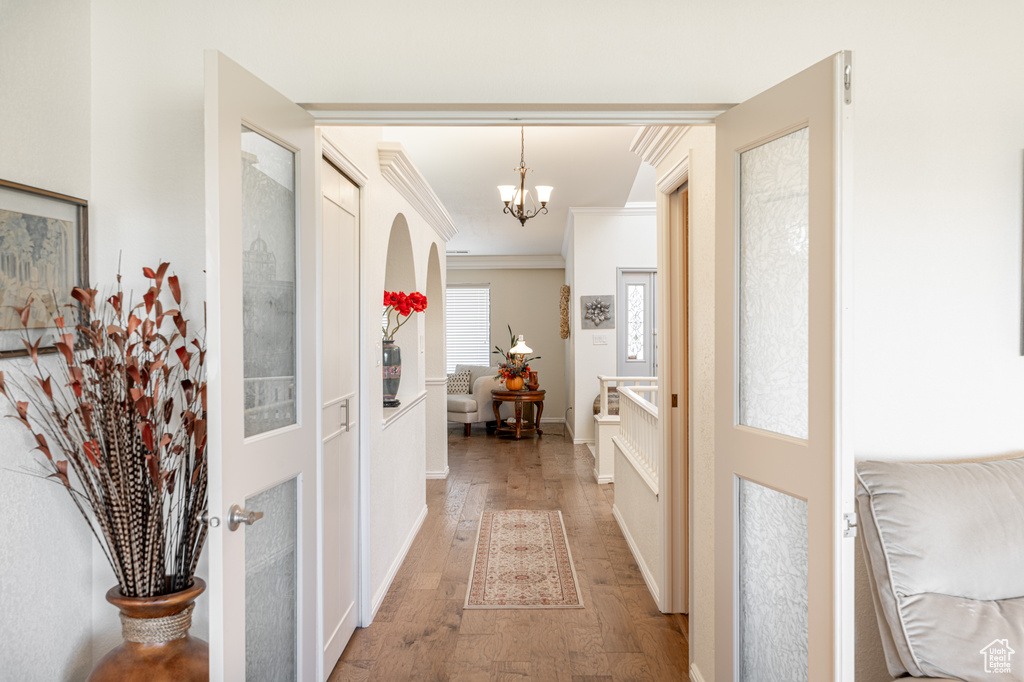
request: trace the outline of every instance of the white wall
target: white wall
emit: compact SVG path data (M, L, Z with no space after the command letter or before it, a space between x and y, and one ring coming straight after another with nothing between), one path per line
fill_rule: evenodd
M572 245L570 251L573 262L573 278L571 282L571 342L573 346L574 375L573 432L576 443L594 442L593 401L600 391L597 375L615 376L617 372L617 318L621 301L617 300L618 278L617 268L657 268L657 224L654 210L571 208L569 220L572 224ZM615 298L615 328L582 329L581 296L610 295ZM595 334L607 339L607 345L594 345Z
M0 585L0 609L4 613L0 631L0 659L5 679L83 680L91 668L92 538L63 486L25 475L24 467L37 472L26 429L13 420L0 418ZM88 0L51 3L4 0L0 2L0 178L86 199L90 198L90 48ZM0 369L10 378L23 361L0 361ZM0 399L0 414L7 414L7 401ZM108 567L107 588L114 582Z
M766 4L740 0L636 4L607 1L525 2L525 16L544 16L527 37L507 30L506 7L469 2L442 12L431 6L330 2L288 3L188 0L160 7L114 0L58 3L2 0L1 175L88 197L92 201L94 273L112 273L118 252L140 264L161 256L175 263L191 302L203 294L202 48L220 49L296 101L383 102L738 102L840 49L855 50L856 137L853 151L856 252L856 445L859 456L928 458L1020 452L1024 439L1023 359L1019 356L1021 269L1024 44L1018 37L1024 6L1013 0L968 5L868 0L857 5L789 0ZM711 649L694 647L693 658L709 676ZM464 26L457 39L437 41ZM43 540L11 543L23 549ZM91 115L82 99L91 95Z
M563 269L499 269L483 270L449 269L446 280L451 283L489 283L491 319L490 344L507 350L509 346L509 324L516 334L523 334L527 344L541 359L530 363L530 367L539 373L540 388L546 391L542 419L563 419L566 409L564 344L559 335L559 303L560 289L565 277ZM497 355L490 355L492 364L496 365L503 360Z

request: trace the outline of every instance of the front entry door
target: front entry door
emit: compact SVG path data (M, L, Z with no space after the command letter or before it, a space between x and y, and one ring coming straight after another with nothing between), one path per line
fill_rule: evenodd
M206 93L207 269L210 441L209 484L210 515L221 522L210 534L210 618L211 680L284 681L314 679L317 663L317 516L318 390L317 353L316 156L313 118L220 53L206 53Z
M619 268L618 273L618 292L619 306L617 316L617 375L627 377L657 377L656 318L656 271Z
M853 511L853 463L842 427L847 387L841 381L850 360L848 314L849 249L843 228L844 124L850 117L850 54L841 52L719 116L716 122L716 341L715 472L716 678L723 680L852 680L852 533L844 533L843 515Z

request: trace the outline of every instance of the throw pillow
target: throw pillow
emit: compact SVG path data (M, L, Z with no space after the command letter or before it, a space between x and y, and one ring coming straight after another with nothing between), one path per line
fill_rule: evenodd
M459 372L449 373L447 376L447 394L466 394L470 393L470 379L471 371L467 369Z

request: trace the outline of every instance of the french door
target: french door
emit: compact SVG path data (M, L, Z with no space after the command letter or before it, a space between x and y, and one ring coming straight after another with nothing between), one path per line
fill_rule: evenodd
M206 142L208 386L210 418L210 525L220 522L209 534L211 680L311 680L317 671L317 556L318 424L316 196L317 154L312 116L218 52L206 52Z
M716 118L716 415L715 419L716 591L716 678L723 680L852 680L853 530L845 530L846 513L853 513L853 462L843 427L849 387L841 381L852 358L849 349L849 246L843 227L847 124L851 116L851 54L840 52Z

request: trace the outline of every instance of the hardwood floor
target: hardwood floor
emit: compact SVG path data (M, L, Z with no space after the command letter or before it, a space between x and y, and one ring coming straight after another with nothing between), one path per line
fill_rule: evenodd
M598 486L592 473L593 461L586 446L575 446L554 427L541 438L525 438L518 442L485 435L481 425L474 426L470 437L464 437L461 424L448 429L450 478L427 481L428 516L370 627L357 629L328 681L468 680L596 682L686 680L688 673L688 630L686 616L666 616L658 610L612 514L613 486ZM463 610L480 513L487 509L561 509L586 609L547 610Z

